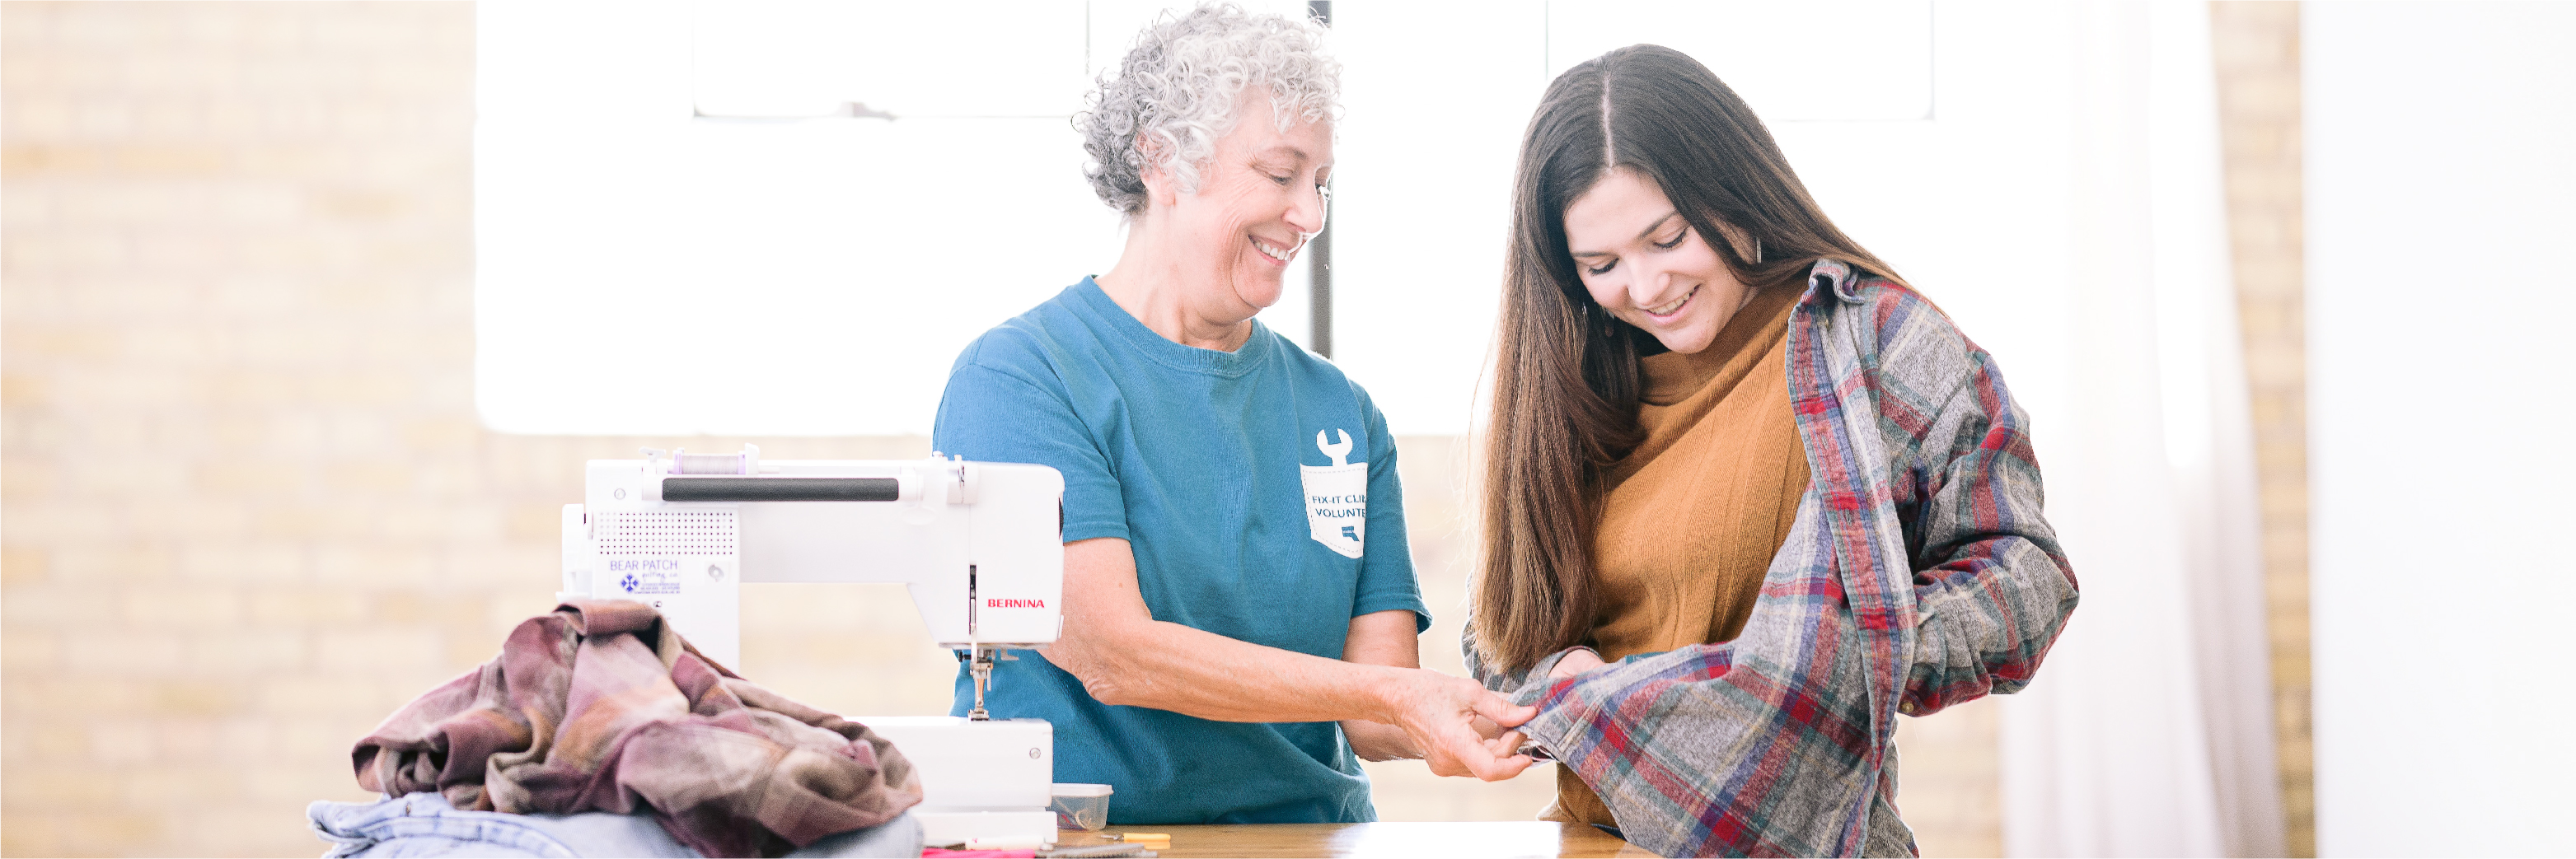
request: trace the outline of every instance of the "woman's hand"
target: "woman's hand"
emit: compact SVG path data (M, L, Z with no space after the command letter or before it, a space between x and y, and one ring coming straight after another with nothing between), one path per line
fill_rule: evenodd
M1575 676L1605 666L1604 662L1595 651L1588 648L1576 648L1565 655L1549 673L1548 678L1553 681Z
M1532 758L1517 753L1518 737L1516 731L1488 740L1476 727L1477 716L1503 728L1517 727L1536 715L1536 707L1515 706L1471 680L1419 669L1403 673L1388 701L1394 725L1404 731L1413 748L1421 750L1434 774L1445 776L1472 775L1489 782L1514 777L1534 763Z

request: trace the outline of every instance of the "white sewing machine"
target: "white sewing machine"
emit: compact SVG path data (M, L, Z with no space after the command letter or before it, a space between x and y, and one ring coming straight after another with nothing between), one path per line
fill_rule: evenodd
M969 717L851 717L890 739L919 770L926 798L914 811L931 845L976 840L1054 841L1052 727L1042 719L989 720L983 705L995 660L1012 660L1006 650L1052 643L1062 631L1062 476L1050 467L931 458L911 461L760 461L756 446L736 454L706 455L645 449L645 459L588 461L583 503L563 508L563 596L634 599L652 604L697 650L729 667L739 667L739 587L746 582L861 582L905 584L936 646L958 650L974 678L975 702Z

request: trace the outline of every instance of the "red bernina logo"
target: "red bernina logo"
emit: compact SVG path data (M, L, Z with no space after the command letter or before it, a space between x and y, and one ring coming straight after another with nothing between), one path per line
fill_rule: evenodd
M999 608L1046 608L1044 600L1023 599L987 598L986 607Z

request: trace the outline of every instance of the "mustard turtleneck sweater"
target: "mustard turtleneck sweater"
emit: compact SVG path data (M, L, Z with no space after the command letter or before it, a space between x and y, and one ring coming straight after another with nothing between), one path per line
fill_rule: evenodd
M1787 536L1809 482L1809 468L1791 410L1785 371L1785 336L1798 291L1775 288L1758 292L1729 320L1706 350L1691 354L1667 353L1641 358L1644 394L1637 418L1645 440L1607 473L1605 504L1593 541L1598 595L1590 642L1604 660L1731 640L1743 630L1772 559ZM1614 825L1607 808L1579 779L1558 768L1559 799L1551 818Z

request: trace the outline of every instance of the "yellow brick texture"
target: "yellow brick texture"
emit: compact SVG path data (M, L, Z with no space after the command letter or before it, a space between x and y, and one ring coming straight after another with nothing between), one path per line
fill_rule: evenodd
M483 430L472 411L472 148L475 8L463 3L0 3L0 771L0 855L309 855L322 849L300 820L307 801L364 798L348 772L348 745L408 698L485 660L511 624L549 607L556 582L555 506L578 497L582 459L629 456L643 444L726 450L745 438L510 437ZM768 684L824 707L860 714L944 713L954 659L927 646L909 601L892 586L753 587L743 594L745 669ZM1992 713L1977 704L1903 727L1905 802L1930 855L1990 855L1998 849ZM1468 564L1464 443L1447 437L1402 440L1415 549L1437 625L1424 639L1427 665L1454 671ZM1417 764L1370 765L1386 819L1527 819L1553 792L1545 770L1500 785L1431 777ZM926 454L925 438L755 438L775 458L893 458Z
M2276 738L2287 848L2293 856L2316 856L2311 745L2307 565L2308 544L2305 406L2303 192L2299 3L2222 0L2211 4L2228 217L2255 439L2276 715Z

